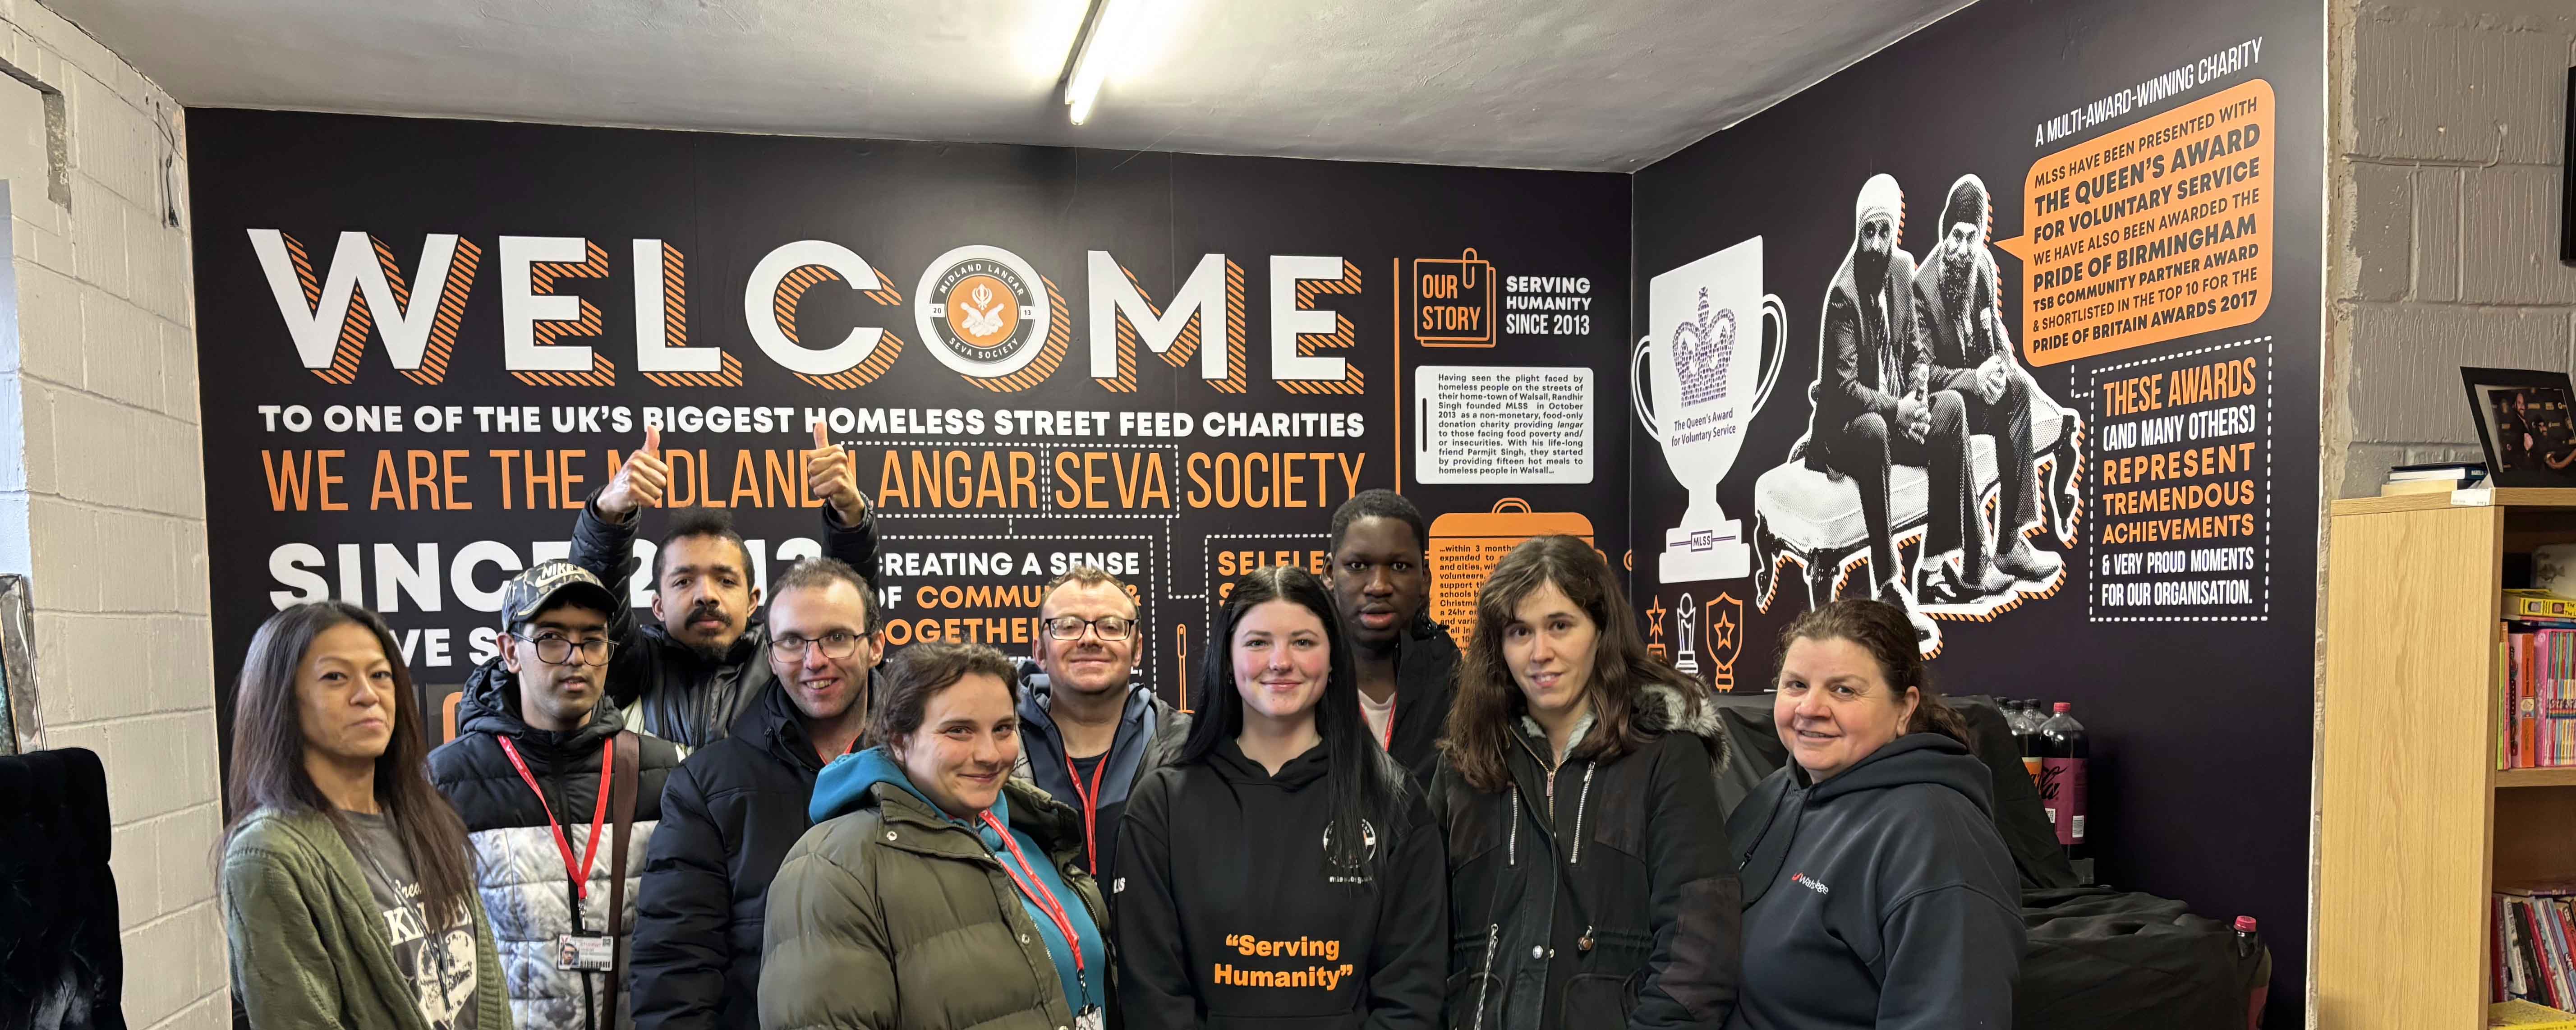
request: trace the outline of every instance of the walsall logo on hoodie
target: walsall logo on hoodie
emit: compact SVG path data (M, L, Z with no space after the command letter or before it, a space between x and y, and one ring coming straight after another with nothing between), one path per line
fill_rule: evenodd
M1336 848L1334 829L1329 823L1324 830L1322 842L1327 869L1326 876L1327 882L1339 884L1363 884L1369 882L1367 869L1377 850L1378 837L1370 823L1363 818L1359 823L1357 847Z
M1814 878L1802 873L1796 873L1791 876L1792 881L1821 895L1830 894L1830 888Z

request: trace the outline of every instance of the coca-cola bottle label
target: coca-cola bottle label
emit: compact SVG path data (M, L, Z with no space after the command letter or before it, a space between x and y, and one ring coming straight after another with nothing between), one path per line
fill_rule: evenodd
M2043 758L2040 762L2038 786L2041 803L2049 816L2061 845L2071 846L2085 842L2086 808L2085 759Z

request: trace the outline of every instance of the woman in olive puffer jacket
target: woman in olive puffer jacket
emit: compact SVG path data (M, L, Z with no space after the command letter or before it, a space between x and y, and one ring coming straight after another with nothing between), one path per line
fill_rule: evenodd
M1105 910L1096 884L1083 866L1084 838L1076 813L1028 784L1009 779L1018 750L1013 670L1000 654L980 645L921 643L898 654L886 676L887 694L869 732L876 746L835 761L819 775L810 810L817 824L790 850L768 894L759 1008L763 1028L863 1028L869 1030L1052 1030L1101 1027L1114 991L1104 937Z

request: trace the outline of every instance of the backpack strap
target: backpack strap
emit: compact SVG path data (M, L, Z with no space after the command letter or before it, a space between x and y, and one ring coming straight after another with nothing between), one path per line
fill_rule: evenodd
M630 835L636 812L640 777L639 763L640 741L634 731L621 731L615 739L615 769L610 786L610 803L614 820L609 901L607 916L613 959L610 979L606 987L603 1026L616 1026L628 955L624 911Z

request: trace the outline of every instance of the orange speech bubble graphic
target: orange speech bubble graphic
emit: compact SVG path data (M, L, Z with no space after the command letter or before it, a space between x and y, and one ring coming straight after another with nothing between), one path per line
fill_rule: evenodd
M2023 354L2032 365L2054 364L2251 323L2266 311L2273 290L2274 92L2265 80L2255 80L2041 159L2030 170L2024 195L2026 236L1993 243L2023 260Z

